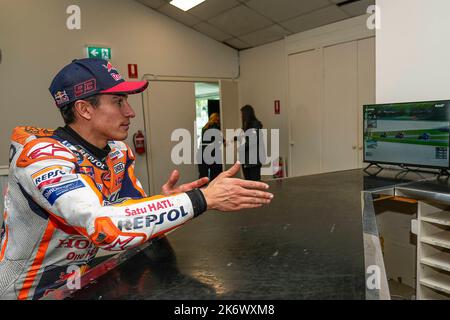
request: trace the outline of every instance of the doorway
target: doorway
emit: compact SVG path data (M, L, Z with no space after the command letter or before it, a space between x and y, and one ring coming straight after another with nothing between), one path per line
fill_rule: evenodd
M195 82L195 91L196 119L196 135L197 147L199 147L201 143L201 135L202 129L208 121L210 116L214 113L221 115L220 108L220 90L218 82Z
M198 179L199 174L197 165L194 160L201 136L201 129L208 120L208 101L211 111L216 110L214 104L219 103L219 109L221 117L221 130L225 135L225 130L238 128L239 119L238 110L238 92L237 81L208 78L161 77L156 80L149 78L151 90L147 90L144 94L143 102L146 137L148 178L150 194L154 195L160 193L161 187L167 180L171 172L175 169L179 170L180 174L179 184L190 182ZM187 163L175 164L172 158L175 148L182 141L172 141L173 133L177 130L181 130L190 135L189 150L185 149L186 154L181 155L191 160Z

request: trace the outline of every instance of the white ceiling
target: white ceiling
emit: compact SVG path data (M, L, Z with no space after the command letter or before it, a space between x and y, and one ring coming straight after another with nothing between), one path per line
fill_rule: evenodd
M246 49L279 40L289 35L360 15L365 14L368 6L375 4L375 0L208 0L186 12L179 9L169 4L170 0L135 0L163 14L216 40L239 50Z

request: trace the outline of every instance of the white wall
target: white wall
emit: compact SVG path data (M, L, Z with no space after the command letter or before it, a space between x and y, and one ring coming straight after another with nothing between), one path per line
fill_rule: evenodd
M377 78L376 83L377 103L420 101L450 98L450 79L449 75L450 67L450 25L448 21L450 10L450 0L377 0L381 15L381 27L376 34L376 54L377 66L376 70Z
M262 122L265 129L280 129L280 154L286 162L288 155L288 107L286 98L287 92L287 72L285 46L284 39L270 44L240 52L240 70L241 72L239 80L239 102L241 106L249 104L254 107L257 118ZM280 100L281 107L281 111L280 115L275 115L274 110L274 100Z
M280 154L286 161L289 157L289 123L288 78L288 55L309 50L317 49L336 44L375 36L375 31L367 29L366 23L368 16L359 16L289 36L286 39L240 52L240 72L239 85L240 105L251 104L255 109L257 117L262 121L265 128L280 129ZM274 115L274 100L281 100L281 115Z
M3 57L0 67L0 109L2 113L0 120L0 166L7 164L9 139L12 128L18 125L31 125L43 127L57 127L62 121L49 93L48 88L53 77L60 68L69 63L72 59L84 57L84 45L89 44L101 44L112 48L112 61L125 77L128 63L138 63L140 77L145 73L177 76L234 77L238 72L238 58L237 51L178 23L132 0L9 0L2 0L0 12L0 47ZM81 6L82 30L67 30L66 25L66 8L74 3ZM141 95L129 97L137 115L129 132L132 133L144 128ZM145 159L138 158L137 171L144 185L147 186Z

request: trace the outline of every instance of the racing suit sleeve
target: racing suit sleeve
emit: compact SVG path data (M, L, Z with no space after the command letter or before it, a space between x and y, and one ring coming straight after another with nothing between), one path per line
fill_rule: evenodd
M116 205L104 205L102 195L91 178L86 175L75 172L76 160L71 154L61 149L59 156L31 158L21 155L17 161L15 175L24 191L30 195L34 201L60 222L73 228L90 239L95 245L105 250L116 251L122 251L138 245L178 227L204 212L207 207L206 201L201 191L197 189L181 194L169 196L157 196L135 200L129 200ZM30 154L33 150L28 153L24 150L25 154Z

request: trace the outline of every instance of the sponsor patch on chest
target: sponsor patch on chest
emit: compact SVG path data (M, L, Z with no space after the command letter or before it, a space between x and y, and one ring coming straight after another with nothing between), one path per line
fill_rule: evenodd
M114 172L117 174L119 174L123 172L124 172L125 168L125 164L120 162L116 164L115 164L113 168L114 168Z
M43 190L43 195L48 201L51 205L54 205L55 201L60 197L65 194L69 192L78 189L83 188L86 186L80 180L76 180L76 181L71 182L61 185L49 187Z
M40 190L44 187L55 184L72 180L76 179L70 176L72 169L66 166L51 166L43 169L37 172L32 175L32 179L35 186Z
M114 161L122 158L123 156L124 158L124 155L122 151L118 149L116 149L111 152L110 151L109 157L111 161Z

